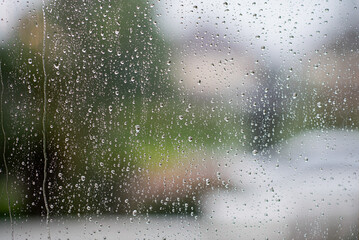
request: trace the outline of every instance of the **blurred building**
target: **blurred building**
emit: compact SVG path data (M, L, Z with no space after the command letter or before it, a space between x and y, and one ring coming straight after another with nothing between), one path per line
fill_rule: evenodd
M174 75L179 89L190 96L199 99L203 99L207 100L212 98L217 99L229 100L237 105L247 97L253 95L257 81L255 75L258 69L253 58L246 53L245 49L237 45L233 44L222 35L218 34L213 31L202 30L194 33L192 37L188 37L184 43L178 47L174 57L175 61L174 68Z
M337 104L343 108L337 110L343 111L341 110L347 111L352 107L358 106L359 88L359 31L349 31L344 34L341 34L327 42L322 48L308 57L307 62L306 75L309 86L314 88L319 92L318 95L328 101L324 104Z

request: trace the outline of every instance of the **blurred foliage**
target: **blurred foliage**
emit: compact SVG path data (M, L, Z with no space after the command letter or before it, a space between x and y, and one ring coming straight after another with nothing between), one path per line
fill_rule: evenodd
M104 4L98 1L81 1L77 2L61 1L50 2L46 9L46 40L45 63L48 99L46 117L47 150L49 159L48 176L48 195L51 214L80 214L124 212L126 207L123 201L128 194L130 182L139 167L149 169L161 165L169 167L188 153L194 155L202 153L205 147L218 148L229 142L242 139L233 131L237 123L235 111L228 109L227 113L233 117L225 120L217 105L191 101L180 96L173 87L170 71L170 47L158 31L149 3L138 1L119 1ZM4 123L8 139L7 158L10 173L16 180L10 184L12 190L18 188L24 198L19 201L12 201L15 216L44 213L42 194L43 169L42 128L44 77L42 61L43 33L43 17L41 11L35 9L21 19L17 33L1 50L2 73L5 89L3 108L5 118ZM160 207L155 211L168 212L168 207ZM1 213L6 214L6 208L1 208Z

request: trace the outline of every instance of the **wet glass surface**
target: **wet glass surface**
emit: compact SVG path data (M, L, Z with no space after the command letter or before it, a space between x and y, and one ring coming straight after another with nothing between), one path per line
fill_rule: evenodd
M0 239L358 239L359 219L359 128L359 11L357 1L215 1L167 0L155 1L133 0L109 1L22 0L0 2L1 159L0 168Z

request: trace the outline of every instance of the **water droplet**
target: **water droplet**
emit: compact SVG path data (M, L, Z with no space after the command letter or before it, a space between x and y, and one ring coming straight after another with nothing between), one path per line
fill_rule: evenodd
M207 186L210 185L210 180L208 179L206 179L206 184Z
M137 216L137 210L133 210L133 211L132 215L135 216Z
M81 181L85 181L86 176L85 178L85 176L81 176Z
M31 58L29 58L28 61L29 64L33 64L31 63L33 62Z
M60 63L59 62L55 62L54 64L54 68L58 70L59 70L60 66Z
M253 156L254 155L257 155L258 151L256 149L252 151Z
M140 125L136 125L135 127L136 133L139 133L140 131Z
M193 141L193 139L190 135L190 137L188 137L188 141L191 142Z
M182 120L183 120L183 115L179 115L179 119Z

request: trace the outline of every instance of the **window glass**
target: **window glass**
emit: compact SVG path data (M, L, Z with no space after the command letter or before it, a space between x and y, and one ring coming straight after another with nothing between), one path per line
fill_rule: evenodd
M359 104L359 11L357 2L336 0L320 1L246 1L146 0L116 1L88 0L75 1L57 0L0 1L0 68L1 96L0 226L1 238L8 239L357 239L359 235Z

